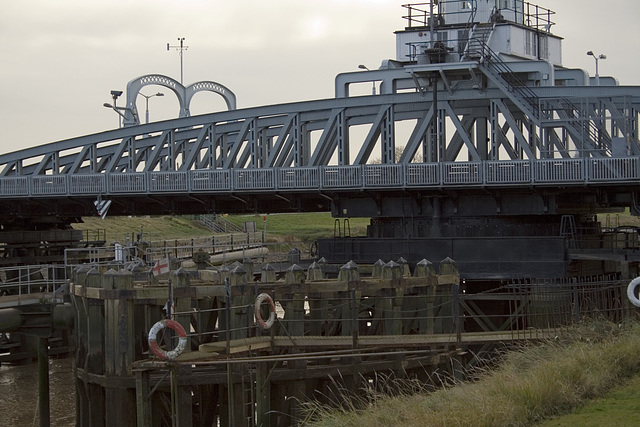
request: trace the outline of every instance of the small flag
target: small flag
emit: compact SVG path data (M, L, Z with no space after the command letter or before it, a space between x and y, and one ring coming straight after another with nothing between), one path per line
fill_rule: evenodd
M163 274L169 273L170 271L169 261L166 257L157 261L156 262L153 267L152 270L153 275L156 276Z

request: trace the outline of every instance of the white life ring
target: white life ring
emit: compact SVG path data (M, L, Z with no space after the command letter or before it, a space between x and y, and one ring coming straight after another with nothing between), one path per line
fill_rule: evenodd
M257 325L263 330L267 330L271 328L275 322L276 316L276 310L275 305L272 299L269 295L265 293L260 293L256 299L254 312ZM269 305L270 312L268 320L265 322L262 317L261 312L261 304L266 301Z
M629 285L627 290L627 294L628 298L633 305L637 307L640 307L640 299L638 299L635 295L635 291L636 287L640 284L640 277L634 279Z
M165 360L172 360L178 357L183 352L186 347L187 337L185 330L179 322L168 319L164 319L155 323L150 330L148 336L149 348L158 358ZM156 340L156 337L159 331L166 327L173 330L177 333L179 340L178 345L173 350L169 351L162 350L159 346Z

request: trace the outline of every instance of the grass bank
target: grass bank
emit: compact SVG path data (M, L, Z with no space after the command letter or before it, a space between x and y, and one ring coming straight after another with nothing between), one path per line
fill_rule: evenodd
M433 392L409 395L380 396L372 393L367 401L360 401L346 410L310 404L306 426L387 426L391 425L418 426L521 426L534 425L548 419L572 412L584 406L589 400L603 396L612 389L626 383L638 373L640 368L640 325L636 323L621 325L598 321L588 323L560 335L556 340L506 353L498 368L478 373L475 381L462 383ZM638 425L634 424L613 424L605 421L599 425ZM582 425L578 422L570 424L548 424L553 425Z
M134 236L142 230L144 239L148 241L170 239L187 239L214 234L196 221L186 216L157 216L155 217L107 217L103 220L97 217L91 217L83 218L84 223L74 224L73 227L78 230L105 230L108 242L124 242L126 236ZM269 241L301 241L310 242L319 238L333 237L336 229L335 219L331 217L331 213L305 213L303 214L276 214L266 215L267 237ZM263 231L263 215L231 215L224 218L229 221L241 226L243 222L256 221L257 231ZM365 237L369 219L355 218L348 221L351 236ZM339 224L342 236L344 234L344 221L340 219Z
M190 220L189 217L171 216L143 217L107 217L103 220L98 217L89 217L83 218L84 223L73 224L73 228L77 230L105 230L107 243L119 242L124 243L127 235L130 239L133 233L134 241L138 232L142 231L144 240L150 241L170 239L185 239L205 236L212 234L209 230L195 221Z
M239 225L246 221L255 221L258 230L262 230L264 225L263 220L266 217L266 227L268 236L282 240L300 240L309 242L319 238L334 237L334 232L344 236L345 221L340 219L336 225L336 219L332 218L331 214L327 212L320 213L286 214L254 215L236 215L225 217L226 219ZM369 223L369 218L354 218L349 220L347 229L350 229L350 235L354 237L362 237L366 236L366 228Z

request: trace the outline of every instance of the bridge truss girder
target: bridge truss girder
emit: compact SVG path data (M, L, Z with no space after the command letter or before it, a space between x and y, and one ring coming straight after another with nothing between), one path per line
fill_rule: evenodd
M226 168L260 168L366 164L372 162L376 148L380 154L379 162L383 164L475 160L530 159L610 156L612 137L626 141L629 154L638 154L638 93L635 97L623 88L597 88L595 93L608 92L606 96L586 96L572 99L571 105L563 105L563 100L571 96L572 89L553 88L555 92L568 92L553 98L540 97L540 118L516 105L500 88L475 90L471 89L439 92L436 110L430 92L337 99L224 112L127 128L51 144L1 156L2 176L167 171ZM396 159L396 147L403 147ZM364 127L367 131L353 132Z

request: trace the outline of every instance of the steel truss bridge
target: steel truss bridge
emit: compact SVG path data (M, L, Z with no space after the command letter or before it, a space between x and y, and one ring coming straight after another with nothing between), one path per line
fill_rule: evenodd
M526 87L528 97L512 89L505 75L477 62L458 64L448 69L420 66L403 68L404 78L419 85L412 92L341 98L236 110L124 128L53 143L0 156L0 203L3 217L19 215L89 215L94 213L92 201L99 197L113 200L113 214L151 214L156 213L327 210L336 199L373 197L382 193L435 195L449 191L477 189L516 189L538 192L540 188L613 189L637 186L640 170L640 148L638 142L640 87Z

